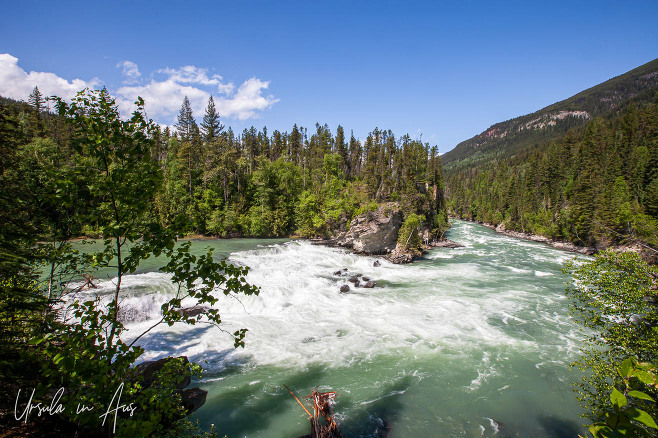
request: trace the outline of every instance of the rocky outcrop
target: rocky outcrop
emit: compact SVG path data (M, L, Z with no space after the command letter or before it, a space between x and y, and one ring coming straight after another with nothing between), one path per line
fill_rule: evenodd
M393 251L385 257L389 261L395 264L403 264L412 262L413 260L422 256L422 252L420 251L406 248L403 244L398 244Z
M369 255L382 255L390 253L395 249L399 230L402 223L403 216L398 203L388 203L381 205L375 212L367 212L356 217L351 221L349 230L341 233L332 241L333 245L349 248L357 253Z

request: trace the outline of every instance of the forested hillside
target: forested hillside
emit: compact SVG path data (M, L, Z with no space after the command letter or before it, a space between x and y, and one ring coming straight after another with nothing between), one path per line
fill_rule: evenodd
M354 215L376 208L379 202L399 201L404 214L416 213L425 217L429 228L440 234L448 226L443 200L443 176L437 148L412 139L407 135L396 138L390 130L374 129L363 142L346 133L340 125L334 135L327 125L316 124L314 131L294 125L289 132L248 129L239 134L223 126L211 97L201 123L197 123L187 98L183 101L175 130L166 129L155 130L151 156L159 165L163 178L149 211L166 227L182 217L187 218L186 232L220 236L327 236L339 228L345 228ZM38 198L48 196L47 190L54 190L46 180L56 174L72 179L70 189L78 190L79 203L69 206L69 236L99 232L95 223L75 223L76 211L85 205L84 181L78 181L80 164L71 146L72 131L61 118L47 111L44 97L35 89L25 103L2 98L0 107L2 130L11 130L18 152L17 165L24 174L25 190ZM48 235L52 226L47 219L34 224L42 236Z
M572 128L582 127L597 117L602 116L607 117L632 102L638 105L652 102L654 98L654 91L658 84L658 58L628 72L533 113L495 124L484 132L459 144L452 150L441 156L447 172L485 163L491 160L508 158L518 153L525 152L562 137Z
M447 182L450 212L460 217L495 224L504 224L506 228L586 245L604 246L639 242L658 248L658 106L658 95L652 104L631 104L608 119L596 118L589 122L584 129L570 131L564 136L532 151L448 173Z

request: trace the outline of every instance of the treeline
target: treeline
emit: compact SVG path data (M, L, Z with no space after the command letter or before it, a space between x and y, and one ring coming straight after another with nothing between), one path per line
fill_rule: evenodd
M603 246L639 241L658 248L658 103L639 106L632 104L610 119L595 118L580 132L570 131L561 139L526 153L447 175L448 207L450 213L463 218L494 224L504 224L507 229L537 234L578 244Z
M327 125L316 124L313 132L295 124L289 132L247 129L238 135L222 125L211 96L201 123L197 124L188 99L184 99L174 131L167 128L155 132L151 155L163 172L163 181L154 201L152 212L165 227L181 216L188 217L186 232L219 236L326 236L333 230L346 226L354 215L375 209L378 202L399 201L405 214L415 213L424 216L430 229L439 234L448 227L443 197L443 175L437 148L412 139L407 135L396 138L390 130L374 129L362 143L338 125L334 135ZM25 103L3 99L4 123L15 123L22 137L16 141L25 152L23 163L32 175L42 174L54 161L65 167L71 152L69 139L71 134L56 116L45 111L45 101L36 88ZM81 224L80 233L93 234L98 231L95 223Z

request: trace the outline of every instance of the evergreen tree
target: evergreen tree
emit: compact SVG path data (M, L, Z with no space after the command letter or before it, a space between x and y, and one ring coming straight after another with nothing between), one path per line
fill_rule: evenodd
M211 94L203 120L201 124L201 131L205 142L210 143L216 139L220 134L224 127L220 122L220 117L216 110L215 103Z
M181 109L177 118L177 122L175 125L177 131L182 140L191 141L194 130L193 128L197 126L193 114L188 96L184 96L183 105L182 103Z
M347 147L345 140L344 130L342 126L339 124L336 132L335 143L335 152L338 153L341 159L341 167L345 176L349 175L349 159Z
M36 85L33 90L30 94L28 98L28 102L33 108L35 131L36 135L41 136L43 135L43 130L42 113L44 110L45 105L45 101L42 94Z

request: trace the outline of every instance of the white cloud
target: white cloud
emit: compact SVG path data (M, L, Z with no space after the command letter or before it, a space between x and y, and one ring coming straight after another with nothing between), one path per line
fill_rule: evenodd
M116 67L122 69L122 73L126 78L123 83L130 83L128 84L136 83L141 76L140 72L137 65L133 62L126 60L118 63Z
M60 77L53 73L47 72L38 72L32 71L28 73L18 66L18 58L6 53L0 55L0 95L19 100L26 100L35 86L39 88L40 92L45 96L50 96L55 95L63 98L70 99L78 92L85 88L92 88L99 85L100 81L96 78L89 81L85 81L81 79L74 79L70 81Z
M280 100L270 96L263 96L262 92L269 87L269 81L263 81L252 77L246 81L240 86L235 94L229 98L222 98L215 100L216 107L219 114L233 115L242 120L254 117L257 111L264 110Z
M162 69L156 72L167 76L164 80L153 79L146 85L123 86L117 90L118 97L117 101L123 111L131 111L133 107L132 103L139 95L145 100L147 113L150 118L166 123L174 123L185 95L189 98L194 115L198 118L202 116L211 93L215 94L214 98L217 111L220 116L236 118L242 120L257 117L259 111L267 109L279 100L270 95L263 95L263 91L268 88L269 82L263 81L256 78L250 78L238 87L236 92L233 83L223 83L220 75L208 75L207 69L195 67L190 65L176 69L168 68ZM216 97L217 92L222 95Z
M133 62L125 60L116 65L126 78L122 87L109 91L115 97L122 114L127 117L135 108L134 103L139 95L144 99L147 115L160 123L174 124L185 95L189 97L195 117L199 118L203 116L209 97L213 93L217 111L221 117L243 120L258 117L259 112L268 108L280 100L265 93L269 86L269 82L252 77L241 84L236 90L233 83L224 83L221 76L216 74L209 75L207 69L190 66L185 66L178 69L166 68L156 72L166 76L162 80L152 77L149 82L144 84L138 66ZM33 89L37 85L44 96L56 95L68 99L84 88L94 88L100 85L101 81L97 79L87 81L80 79L67 80L49 72L27 72L18 66L18 59L10 54L0 54L0 95L16 99L26 100Z

